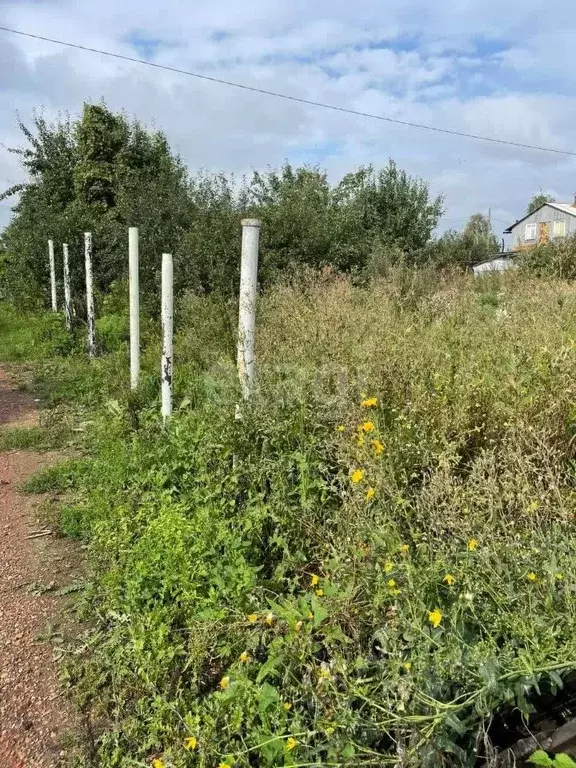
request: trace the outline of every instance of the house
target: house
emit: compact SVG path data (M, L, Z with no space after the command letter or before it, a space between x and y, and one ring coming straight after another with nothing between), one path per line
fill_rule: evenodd
M572 203L545 203L532 212L524 216L503 232L507 234L511 234L514 239L512 250L517 252L541 244L576 234L576 195Z

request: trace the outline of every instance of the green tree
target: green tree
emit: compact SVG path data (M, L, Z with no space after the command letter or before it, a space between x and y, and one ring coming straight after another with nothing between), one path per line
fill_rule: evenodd
M481 260L481 259L499 252L499 242L492 229L490 221L484 214L477 213L472 215L466 225L462 235L462 241L463 247L469 254L472 262Z
M429 242L418 254L418 261L423 264L430 264L440 267L454 266L464 268L488 258L500 251L500 244L492 229L488 217L480 213L475 213L469 219L464 229L460 232L451 229L442 234L439 238Z
M247 189L247 202L250 210L262 220L262 276L265 281L292 264L319 267L332 262L331 254L335 236L334 223L336 211L331 199L331 191L326 173L317 167L304 167L295 169L287 162L280 171L270 171L264 174L255 171Z
M529 214L536 210L543 205L547 203L551 203L556 202L554 197L545 194L541 191L534 195L530 200L527 207L526 213Z
M404 171L399 169L391 159L386 167L378 171L371 166L361 168L356 172L345 176L335 190L335 199L341 210L338 234L342 248L351 245L357 267L363 266L372 251L379 247L400 249L407 254L409 262L426 246L443 212L443 200L441 196L432 199L428 183L410 176Z
M383 170L364 166L332 186L323 170L314 166L296 168L287 163L279 170L255 173L239 182L230 176L200 173L190 178L180 159L172 153L164 136L107 109L104 104L85 104L79 120L61 119L52 124L36 115L31 129L21 124L26 144L16 151L30 180L4 194L21 193L11 222L3 234L3 284L10 295L28 303L33 296L48 300L47 239L52 238L56 245L57 273L61 277L61 243L70 245L73 296L84 296L83 232L92 231L95 286L100 296L127 277L127 226L138 226L140 233L141 290L145 307L157 310L161 252L169 251L174 255L176 292L214 293L232 297L237 292L240 258L240 221L245 215L262 219L260 284L266 286L286 269L305 265L317 269L327 265L345 272L365 267L373 253L406 254L406 264L418 263L442 212L442 198L432 198L427 184L399 169L391 159Z
M5 263L5 282L10 286L13 297L28 301L30 292L48 297L47 239L55 239L58 274L61 278L61 244L66 241L70 246L73 295L77 298L84 295L83 231L93 232L95 284L100 293L106 292L112 283L125 277L127 272L127 226L139 226L141 233L141 285L144 299L155 301L161 252L178 248L190 214L187 173L180 160L172 154L165 138L161 133L147 131L137 122L129 123L124 116L111 113L104 105L85 104L80 120L73 123L68 119L49 124L41 117L35 116L32 130L21 125L27 146L15 150L29 176L28 183L7 193L20 192L20 199L14 209L14 216L4 233Z

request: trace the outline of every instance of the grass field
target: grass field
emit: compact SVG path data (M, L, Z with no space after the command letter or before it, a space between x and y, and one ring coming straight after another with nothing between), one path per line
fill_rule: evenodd
M45 344L34 366L35 386L50 408L67 409L82 438L82 456L35 481L34 488L67 491L60 517L63 531L88 544L92 576L81 607L93 630L65 672L81 707L90 714L98 765L113 768L152 764L154 768L280 766L471 766L492 754L487 731L492 714L517 706L528 718L535 693L561 686L565 672L576 668L575 453L576 415L576 289L572 284L510 275L480 279L464 276L441 277L407 271L364 288L332 275L302 277L297 286L281 285L263 297L259 309L257 346L258 390L238 421L234 416L238 393L233 363L234 340L230 309L211 299L185 298L177 312L175 416L166 430L159 419L156 330L146 340L142 391L128 396L127 352L123 346L89 363L75 344L72 355L51 354L40 317L35 332L5 308L0 315L3 356L22 360L24 347ZM69 351L58 335L58 353Z

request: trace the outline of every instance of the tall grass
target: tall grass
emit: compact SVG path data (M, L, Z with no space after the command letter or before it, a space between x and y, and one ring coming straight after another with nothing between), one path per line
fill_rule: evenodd
M480 754L492 759L486 729L494 712L517 705L528 718L536 691L561 686L564 671L576 668L574 435L576 426L576 287L510 275L483 279L402 272L364 288L328 273L279 286L260 301L257 347L259 379L255 397L235 419L236 388L226 310L192 299L178 337L181 373L177 413L166 431L150 398L135 402L119 396L93 427L94 460L62 468L63 488L76 487L77 501L63 510L63 527L89 544L95 579L85 607L96 628L69 672L80 701L94 720L99 765L127 767L156 760L155 767L167 766L474 765ZM214 338L209 353L197 339Z

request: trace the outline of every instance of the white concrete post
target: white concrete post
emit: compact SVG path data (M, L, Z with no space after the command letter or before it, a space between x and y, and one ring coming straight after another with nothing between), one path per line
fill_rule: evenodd
M88 332L88 350L90 358L95 356L95 315L94 308L93 285L92 258L92 235L89 231L84 233L85 248L86 293L87 312Z
M50 272L51 290L51 297L52 311L57 312L57 303L56 280L54 248L53 239L48 239L49 261Z
M138 229L134 227L129 227L129 301L130 323L130 373L131 389L137 389L139 381L140 365L140 334L139 311L139 252Z
M251 393L253 385L254 369L255 323L259 236L261 221L256 219L244 219L242 223L242 244L239 309L238 346L237 364L243 398L247 400Z
M66 326L69 331L71 330L71 320L72 316L71 303L71 290L69 264L69 250L67 244L63 244L63 279L64 287L65 309Z
M161 389L162 405L162 414L164 422L172 415L173 344L173 270L172 255L163 253L162 258L161 313L162 329Z

